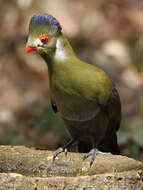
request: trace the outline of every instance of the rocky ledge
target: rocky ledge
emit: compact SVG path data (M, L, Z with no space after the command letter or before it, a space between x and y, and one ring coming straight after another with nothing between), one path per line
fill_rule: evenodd
M69 153L65 157L64 153L58 156L54 163L52 161L53 152L44 150L36 150L22 146L0 146L0 190L79 190L101 190L107 189L114 190L143 190L143 163L130 158L124 156L110 155L97 155L97 156L93 165L90 169L89 165L89 160L90 158L84 161L82 160L83 154L75 153Z

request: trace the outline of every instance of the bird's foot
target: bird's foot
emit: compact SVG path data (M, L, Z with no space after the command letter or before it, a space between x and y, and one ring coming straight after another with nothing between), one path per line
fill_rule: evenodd
M60 153L65 152L65 155L67 155L67 148L59 147L61 148L58 148L55 152L53 156L53 162L54 162L56 158Z
M83 160L87 159L90 155L91 157L90 164L90 168L91 167L94 161L97 154L105 154L103 155L108 154L112 154L107 152L102 152L95 148L94 148L89 151L91 152L88 152L88 153L84 155Z
M67 151L68 153L67 149L69 146L73 144L76 140L75 138L72 138L69 142L64 145L64 146L57 149L53 156L53 161L54 163L55 159L60 153L65 152L65 155L67 155Z

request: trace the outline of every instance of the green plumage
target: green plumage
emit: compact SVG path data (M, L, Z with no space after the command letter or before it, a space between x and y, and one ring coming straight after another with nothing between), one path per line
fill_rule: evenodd
M119 128L121 116L121 110L119 97L116 89L113 87L111 82L105 72L98 68L82 61L76 56L67 39L62 35L61 28L57 20L52 21L53 17L45 14L43 15L37 15L32 18L30 25L27 46L35 47L37 52L44 58L48 66L51 96L51 98L58 110L61 116L65 122L67 128L74 142L75 141L82 141L90 144L94 149L100 147L100 144L103 144L100 149L104 150L104 140L110 141L110 132L115 137L111 139L113 145L115 142L115 147L109 148L105 149L105 151L109 151L115 153L116 151L112 151L112 148L117 150L117 153L119 153L119 149L117 145L116 130ZM39 35L41 35L44 34L50 37L50 41L46 44L42 44L39 39ZM55 156L56 157L59 152L59 149ZM66 147L61 150L64 151ZM49 22L49 18L51 19Z

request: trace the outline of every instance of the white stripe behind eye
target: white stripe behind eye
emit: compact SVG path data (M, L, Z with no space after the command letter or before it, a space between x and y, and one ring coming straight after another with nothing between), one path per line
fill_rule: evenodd
M37 46L42 46L43 44L38 37L34 42L34 46L39 47Z
M65 57L65 52L63 47L61 41L58 39L56 43L56 50L55 55L55 59L61 60L65 59L66 55Z

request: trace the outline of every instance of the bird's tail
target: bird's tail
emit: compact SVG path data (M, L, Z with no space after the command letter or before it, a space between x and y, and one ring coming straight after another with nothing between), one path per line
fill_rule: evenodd
M115 128L115 125L113 129L112 125L113 126L113 122L112 124L109 122L109 126L111 127L108 127L107 131L105 136L101 142L98 147L99 150L105 152L109 152L113 154L119 155L121 154L120 149L117 142L117 136Z

